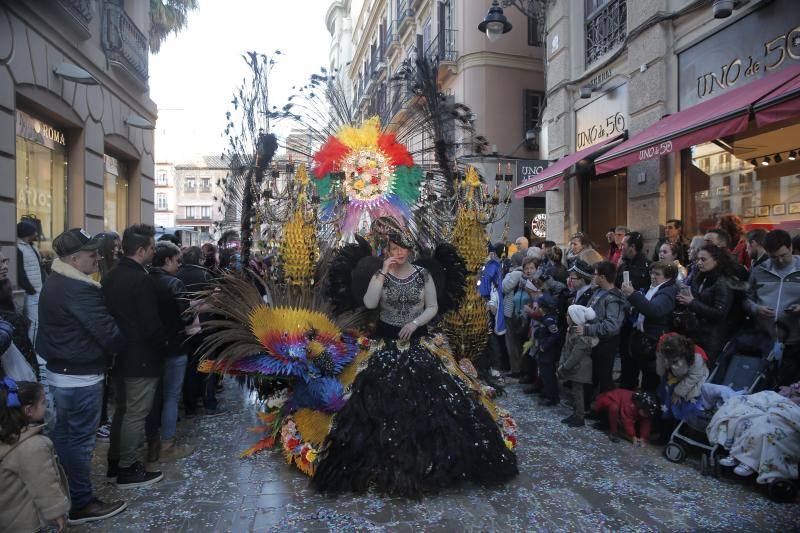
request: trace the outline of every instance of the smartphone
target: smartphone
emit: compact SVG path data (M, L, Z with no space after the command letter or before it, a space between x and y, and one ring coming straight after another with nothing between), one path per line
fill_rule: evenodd
M623 281L624 283L628 283L630 282L630 278L629 271L624 271L623 274Z
M691 295L691 291L690 287L686 285L682 285L679 290L680 295L690 296Z

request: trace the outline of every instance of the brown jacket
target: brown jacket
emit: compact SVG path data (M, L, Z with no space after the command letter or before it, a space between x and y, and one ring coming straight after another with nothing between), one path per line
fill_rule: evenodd
M30 532L37 531L59 517L68 513L71 505L67 481L56 454L51 440L41 434L45 425L30 426L23 431L18 441L13 444L0 443L0 524L0 532Z

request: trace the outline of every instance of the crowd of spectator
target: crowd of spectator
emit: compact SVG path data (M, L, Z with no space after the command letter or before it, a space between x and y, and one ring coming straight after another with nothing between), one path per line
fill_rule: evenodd
M550 407L563 403L572 407L572 414L561 422L573 427L585 426L586 418L597 418L597 428L608 430L612 441L624 436L639 446L649 441L664 443L677 423L702 408L700 389L715 367L726 344L740 332L763 331L770 335L782 356L776 357L767 380L771 389L800 381L800 260L797 242L784 229L745 231L738 216L720 216L718 226L689 239L680 220L667 220L664 235L647 251L642 234L621 226L608 229L605 255L601 254L584 233L572 235L566 255L551 241L530 242L522 236L513 243L517 251L504 261L502 243L493 246L480 286L493 320L492 338L486 353L493 367L524 384L523 392L540 395L539 405Z
M217 246L185 247L171 234L156 240L154 227L140 223L127 228L121 237L112 231L93 236L81 229L71 229L54 238L52 245L56 258L46 269L35 243L39 228L26 220L18 224L18 287L26 292L21 307L15 302L9 272L9 258L0 253L0 353L4 354L0 386L0 482L0 523L12 530L36 530L95 521L113 516L126 508L125 501L103 502L95 496L89 475L96 441L109 441L107 478L121 489L143 487L164 479L157 465L192 455L194 447L179 442L178 425L181 399L184 417L223 415L227 410L216 398L220 385L218 377L197 372L198 349L203 341L202 323L214 318L203 313L197 293L208 289L221 271ZM223 253L231 269L235 267L237 253ZM144 444L147 453L139 455Z

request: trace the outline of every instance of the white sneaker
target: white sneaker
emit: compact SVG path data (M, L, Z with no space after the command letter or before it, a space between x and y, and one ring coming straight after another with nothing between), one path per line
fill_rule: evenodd
M719 459L718 462L721 465L727 467L733 467L737 465L737 464L736 460L731 456L729 455Z
M753 469L748 466L744 464L740 464L734 469L734 473L738 475L743 477L747 477L755 473Z

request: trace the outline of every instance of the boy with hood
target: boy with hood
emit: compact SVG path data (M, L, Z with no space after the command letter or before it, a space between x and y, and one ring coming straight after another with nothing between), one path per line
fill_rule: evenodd
M597 318L592 308L576 305L570 305L567 312L568 329L566 339L559 362L557 373L558 377L569 384L573 400L573 414L561 421L571 427L579 427L584 425L584 384L592 384L592 351L598 342L597 337L577 334L574 326L584 326L588 322Z

